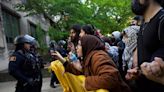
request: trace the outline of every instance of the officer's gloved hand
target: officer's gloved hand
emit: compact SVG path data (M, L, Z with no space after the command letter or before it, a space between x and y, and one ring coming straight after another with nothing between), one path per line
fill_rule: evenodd
M31 77L28 81L28 85L33 86L35 85L35 82Z

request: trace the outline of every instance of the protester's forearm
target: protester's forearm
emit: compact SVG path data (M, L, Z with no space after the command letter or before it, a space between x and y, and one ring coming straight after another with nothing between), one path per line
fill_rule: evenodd
M138 60L137 53L138 55L137 49L138 48L136 48L133 55L133 67L138 67Z

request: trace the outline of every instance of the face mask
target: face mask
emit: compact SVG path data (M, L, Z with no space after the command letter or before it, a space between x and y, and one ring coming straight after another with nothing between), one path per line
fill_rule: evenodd
M140 4L139 0L132 0L132 7L131 5L132 12L136 14L137 15L143 15L147 9L149 5L149 4L148 0L145 1L144 4Z

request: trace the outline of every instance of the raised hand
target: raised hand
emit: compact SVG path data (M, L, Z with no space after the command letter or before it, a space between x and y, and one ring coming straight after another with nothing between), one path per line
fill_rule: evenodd
M57 59L63 63L66 62L66 59L57 51L54 52L50 54L54 56L57 58Z

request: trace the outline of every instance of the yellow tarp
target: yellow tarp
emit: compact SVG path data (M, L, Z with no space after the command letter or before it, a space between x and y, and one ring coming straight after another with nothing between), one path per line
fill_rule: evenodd
M83 75L77 76L67 72L65 72L63 64L58 60L54 61L51 63L51 68L55 73L60 83L63 88L63 92L110 92L104 89L100 89L95 91L87 91L82 85L82 84L85 79L85 77Z

